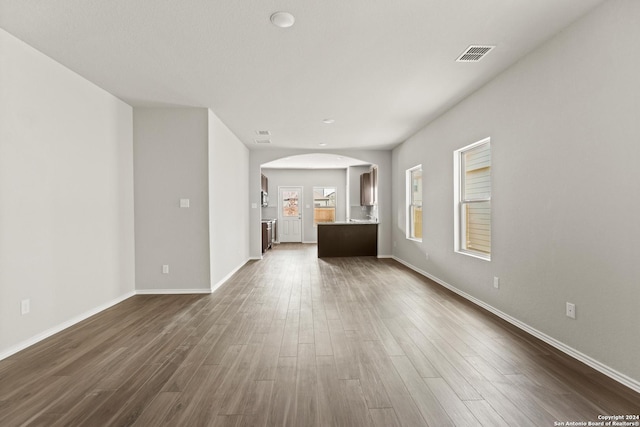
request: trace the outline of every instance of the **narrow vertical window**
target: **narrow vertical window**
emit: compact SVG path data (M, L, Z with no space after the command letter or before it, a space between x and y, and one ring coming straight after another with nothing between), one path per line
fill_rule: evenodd
M422 168L420 164L406 171L407 191L406 197L407 203L407 224L406 228L407 232L406 237L413 240L421 241L423 228L422 219Z
M491 253L491 152L490 139L488 138L463 148L454 152L455 208L454 212L455 222L455 248L456 252L474 256L490 261Z
M314 207L314 224L329 222L335 222L336 214L336 187L313 187Z

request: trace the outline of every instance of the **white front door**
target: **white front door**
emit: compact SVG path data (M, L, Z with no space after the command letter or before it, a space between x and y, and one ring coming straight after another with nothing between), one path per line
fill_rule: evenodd
M279 187L279 198L278 205L279 215L278 226L279 242L302 242L302 187Z

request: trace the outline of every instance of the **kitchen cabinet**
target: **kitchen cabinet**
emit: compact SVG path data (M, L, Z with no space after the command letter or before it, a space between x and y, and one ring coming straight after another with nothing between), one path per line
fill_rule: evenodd
M277 221L274 219L267 219L262 221L262 253L264 253L269 249L273 248L273 244L276 242L277 230Z
M369 172L360 175L360 206L373 206L373 195L372 174Z
M261 174L261 195L260 204L263 208L268 206L268 177L263 174Z
M273 232L272 227L272 221L262 221L262 254L272 247Z
M377 246L378 224L373 222L363 223L346 222L344 223L318 223L318 257L343 257L366 256L377 256Z
M277 241L277 221L278 220L274 219L272 221L272 236L271 241L272 247Z
M378 203L378 168L377 166L373 166L370 172L371 176L372 196L372 205L377 205Z
M360 206L372 206L377 205L377 185L378 181L377 172L377 167L373 166L369 172L361 174L360 179Z

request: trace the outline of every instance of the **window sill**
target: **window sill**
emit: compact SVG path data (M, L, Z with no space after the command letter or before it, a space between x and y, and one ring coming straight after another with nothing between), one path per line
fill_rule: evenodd
M491 255L483 254L476 252L461 250L455 250L455 254L456 253L476 258L487 261L491 261Z
M422 239L407 237L406 238L406 239L412 241L416 242L420 242L421 244L422 240Z

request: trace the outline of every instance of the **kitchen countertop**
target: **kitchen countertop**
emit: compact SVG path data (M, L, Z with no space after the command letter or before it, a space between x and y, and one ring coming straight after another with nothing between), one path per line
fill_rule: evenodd
M357 221L338 221L334 222L318 223L318 225L371 225L376 225L380 223L377 221L359 220Z

